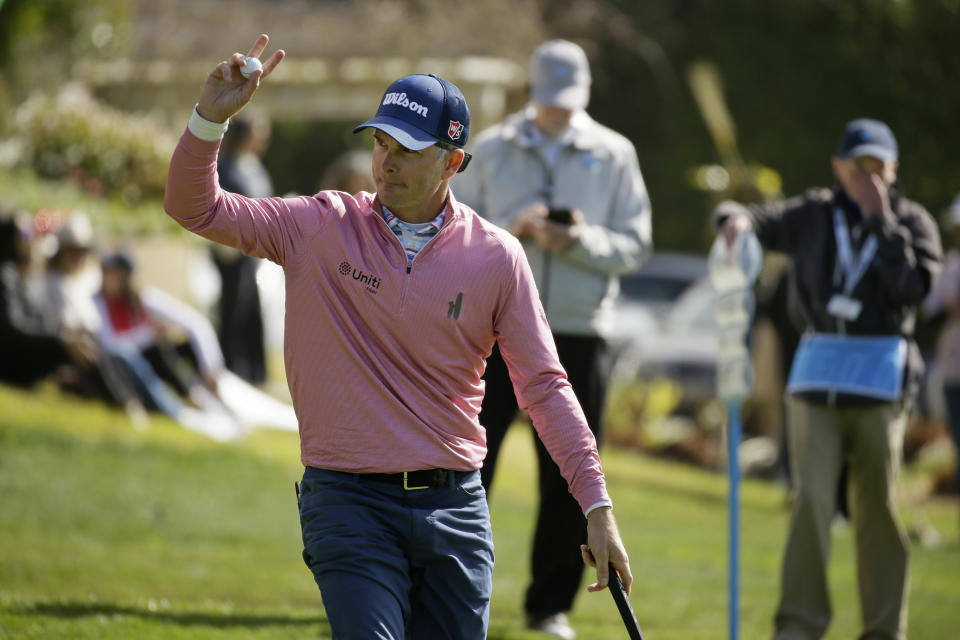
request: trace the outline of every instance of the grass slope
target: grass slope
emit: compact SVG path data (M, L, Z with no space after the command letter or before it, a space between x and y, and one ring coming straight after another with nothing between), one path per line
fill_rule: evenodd
M48 388L32 395L0 387L0 639L42 638L155 639L330 638L317 590L299 556L301 543L291 484L300 474L296 437L289 434L258 432L240 444L219 445L192 434L159 417L146 432L134 431L121 413L65 397ZM726 485L723 476L608 449L604 456L612 496L637 579L632 600L646 635L657 640L726 638ZM521 604L527 578L528 548L535 511L531 438L525 426L511 431L491 502L497 554L490 637L495 640L544 638L524 631ZM781 488L747 481L743 489L742 638L769 638L787 515ZM912 560L911 639L951 638L960 624L960 596L955 583L960 570L960 549L954 543L957 504L938 501L904 506L906 524L929 522L949 536L952 544L934 550L914 546ZM836 531L831 572L835 617L828 639L855 638L859 627L850 530L842 528ZM609 594L582 592L571 617L583 640L626 637Z

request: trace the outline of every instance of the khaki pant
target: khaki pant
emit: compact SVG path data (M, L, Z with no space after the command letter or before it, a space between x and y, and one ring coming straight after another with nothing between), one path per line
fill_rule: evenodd
M791 398L788 402L788 422L795 494L782 570L781 598L775 620L776 640L816 640L824 635L832 616L827 581L827 565L830 548L830 529L836 510L837 483L844 460L849 464L850 492L850 510L855 538L863 632L859 639L906 639L908 581L907 574L907 542L895 510L895 479L898 472L907 417L903 403L845 407L833 407Z

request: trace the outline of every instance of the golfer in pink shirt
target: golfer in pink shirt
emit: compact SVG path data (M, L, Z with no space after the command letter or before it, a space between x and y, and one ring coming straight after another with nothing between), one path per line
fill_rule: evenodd
M377 194L324 191L310 197L252 199L221 190L215 177L219 142L230 121L285 56L278 50L247 78L240 73L246 57L238 52L212 70L171 162L164 208L184 227L207 238L282 265L286 278L285 365L301 433L301 458L305 467L299 500L305 559L319 587L335 638L424 638L477 639L486 637L494 555L487 503L478 472L485 455L485 433L477 418L484 391L481 375L495 342L499 345L519 399L588 519L588 544L579 550L598 573L590 591L606 588L611 561L628 587L633 579L612 513L596 445L558 359L530 270L518 241L454 200L447 182L468 164L469 111L460 89L440 77L418 74L398 79L386 90L375 116L354 130L373 129L373 173ZM246 55L259 58L269 39L262 34Z

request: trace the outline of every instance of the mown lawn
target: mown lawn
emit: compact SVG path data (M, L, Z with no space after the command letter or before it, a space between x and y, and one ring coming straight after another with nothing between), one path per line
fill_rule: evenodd
M135 431L121 413L65 397L50 389L28 394L0 387L0 639L153 639L330 638L319 596L302 559L292 485L300 473L295 436L259 431L240 444L214 444L158 417L147 431ZM603 455L616 510L637 578L632 600L647 638L685 640L726 638L726 486L724 476L608 449ZM491 502L497 554L490 637L495 640L543 638L523 630L520 605L525 587L534 508L532 454L528 429L519 425L511 431ZM946 536L944 546L913 548L910 637L916 640L954 638L960 625L960 548L957 544L957 504L949 501L915 501L903 507L908 526L932 525ZM782 488L748 481L743 490L742 639L769 638L778 582L778 566L787 518ZM831 577L836 618L828 640L854 639L859 631L850 529L835 531ZM571 617L583 640L626 638L610 596L583 592Z

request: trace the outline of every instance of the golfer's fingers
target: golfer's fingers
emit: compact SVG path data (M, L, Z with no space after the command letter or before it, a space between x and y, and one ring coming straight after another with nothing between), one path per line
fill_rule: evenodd
M600 590L606 587L609 583L609 570L608 555L605 551L599 553L595 553L597 573L597 590Z
M262 78L270 74L282 60L285 56L285 52L281 49L274 52L267 61L263 63L262 72Z
M585 543L580 545L581 554L583 559L586 564L592 567L596 567L596 561L592 553L589 548Z
M218 77L227 83L232 82L233 74L230 59L219 63L210 74L214 78Z
M591 592L599 591L607 587L609 581L608 554L606 550L593 550L585 545L581 545L581 553L585 562L597 569L597 581L587 586L587 590Z
M262 53L265 49L269 41L269 36L266 34L260 34L254 43L248 51L247 56L259 58Z
M625 561L612 560L615 567L626 592L629 595L631 591L633 579L632 573L630 569L629 562Z
M243 76L242 69L247 66L247 58L249 57L239 53L235 53L231 56L230 63L232 67L231 71L239 71L241 76L244 80L244 81L252 79L254 80L253 84L255 89L258 81L256 80L258 71L254 71L247 76Z
M235 74L239 73L240 68L244 65L245 57L242 53L235 53L230 56L229 63L231 76L231 80L236 76ZM242 78L242 74L240 77Z

